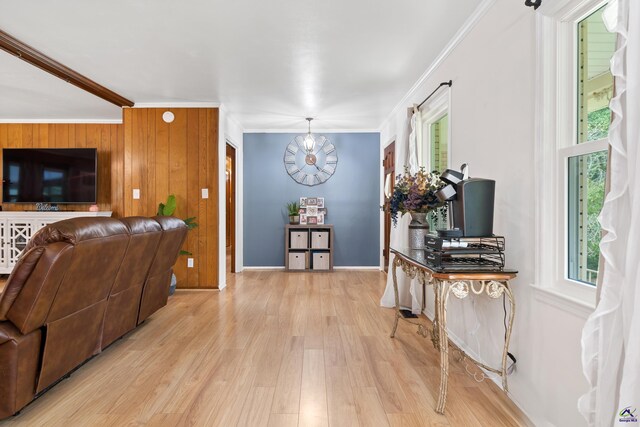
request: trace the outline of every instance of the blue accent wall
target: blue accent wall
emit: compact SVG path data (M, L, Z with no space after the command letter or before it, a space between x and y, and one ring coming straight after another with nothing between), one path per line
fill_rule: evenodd
M251 133L244 135L243 149L244 209L244 266L284 266L285 249L284 238L284 228L288 221L286 204L302 197L324 197L328 212L325 223L334 225L334 266L378 266L381 252L379 239L380 157L380 133L343 133L323 134L335 145L338 156L338 163L334 175L324 183L311 187L299 184L290 177L285 169L283 160L286 147L297 134Z

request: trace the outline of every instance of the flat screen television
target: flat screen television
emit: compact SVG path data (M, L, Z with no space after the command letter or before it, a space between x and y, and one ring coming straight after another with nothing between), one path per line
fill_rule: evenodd
M3 186L2 199L3 203L43 203L66 204L92 204L97 202L97 150L93 148L55 148L47 149L25 148L6 148L2 150Z

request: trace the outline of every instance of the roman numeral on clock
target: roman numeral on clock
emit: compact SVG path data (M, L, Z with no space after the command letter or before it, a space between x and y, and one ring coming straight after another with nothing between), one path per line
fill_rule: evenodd
M323 146L323 148L322 149L326 155L329 155L331 153L335 152L335 147L332 145L334 144L330 144Z

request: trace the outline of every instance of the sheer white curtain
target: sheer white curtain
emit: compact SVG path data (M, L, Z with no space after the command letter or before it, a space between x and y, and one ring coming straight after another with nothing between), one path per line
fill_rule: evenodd
M605 234L600 245L603 259L603 277L600 290L600 298L595 311L588 319L583 331L582 340L583 370L590 384L590 390L579 399L579 409L591 426L607 426L625 424L623 411L628 407L632 413L640 407L640 292L639 286L640 246L640 178L638 174L640 161L640 0L612 0L605 11L605 19L608 29L618 34L618 48L612 60L612 72L615 78L615 97L610 104L613 116L609 134L611 156L610 161L610 190L606 198L600 219Z
M403 143L396 145L396 174L404 173L405 164L413 174L418 171L419 166L418 151L418 146L421 142L421 118L419 110L414 110L404 129L405 133L397 139ZM413 314L421 313L422 287L414 280L409 280L400 271L397 276L400 305L404 308L410 308ZM397 226L391 228L390 239L390 244L392 248L408 247L408 226L410 222L409 214L398 218ZM386 288L380 302L382 307L395 307L395 302L391 270L395 256L391 254Z

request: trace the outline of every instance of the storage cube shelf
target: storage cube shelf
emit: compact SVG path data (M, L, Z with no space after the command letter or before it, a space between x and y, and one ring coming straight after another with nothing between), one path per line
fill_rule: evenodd
M333 271L333 225L286 225L285 230L285 269L289 271Z

